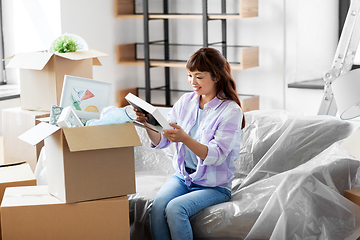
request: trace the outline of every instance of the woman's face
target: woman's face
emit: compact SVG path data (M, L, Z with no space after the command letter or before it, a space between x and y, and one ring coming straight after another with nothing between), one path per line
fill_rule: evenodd
M216 95L216 87L215 85L216 83L211 76L210 72L206 72L194 71L192 72L188 71L188 80L189 82L192 86L195 93L200 96L207 102L208 102L213 99Z

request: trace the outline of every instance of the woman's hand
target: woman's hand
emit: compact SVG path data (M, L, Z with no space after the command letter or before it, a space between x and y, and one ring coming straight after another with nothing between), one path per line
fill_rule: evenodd
M186 137L191 137L187 134L186 134L184 130L178 125L170 122L169 125L175 129L163 129L164 136L170 140L172 142L183 142L188 138Z
M137 115L136 121L137 121L144 124L146 121L147 120L148 120L144 113L140 112L137 108L134 108L135 113L136 111L136 117Z
M146 129L146 131L153 145L156 146L158 145L161 139L161 135L160 132L152 130ZM136 121L141 123L145 125L143 126L147 126L151 128L153 128L145 121L149 119L148 118L144 116L146 115L138 110L139 109L134 108L136 115L137 116Z
M174 128L175 129L163 129L164 136L168 138L171 142L181 142L187 146L193 153L200 157L200 159L205 159L207 156L208 151L208 147L198 142L189 135L178 125L173 123L169 123L170 126Z

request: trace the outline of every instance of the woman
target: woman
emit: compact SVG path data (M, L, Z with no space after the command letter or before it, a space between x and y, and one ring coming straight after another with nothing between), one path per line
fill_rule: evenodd
M173 141L176 145L176 152L174 156L173 163L176 173L162 186L154 200L150 212L150 223L153 240L178 239L193 239L193 234L189 218L203 209L209 206L228 201L231 196L231 185L235 170L234 161L239 157L242 129L245 124L240 102L237 94L235 82L231 76L230 65L218 50L211 48L201 48L190 57L186 65L188 73L188 80L193 88L193 92L184 94L175 104L168 115L170 125L173 129L163 130L162 134L147 130L153 148L165 148ZM147 124L145 115L137 111L137 121Z

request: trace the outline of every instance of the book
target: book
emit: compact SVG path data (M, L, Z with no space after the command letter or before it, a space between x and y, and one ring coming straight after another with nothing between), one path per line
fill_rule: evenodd
M147 122L152 125L156 126L160 126L165 129L172 129L165 117L162 114L156 107L138 97L131 93L128 93L125 97L125 98L129 103L131 105L139 111L145 114L145 115L148 119Z

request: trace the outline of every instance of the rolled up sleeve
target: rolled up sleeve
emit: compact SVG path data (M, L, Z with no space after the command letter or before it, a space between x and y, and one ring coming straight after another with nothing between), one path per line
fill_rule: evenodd
M231 152L234 148L241 139L242 133L241 135L242 111L238 110L229 110L222 116L222 120L214 134L213 138L206 144L208 148L208 152L207 156L204 160L202 165L210 165L217 166L222 164L228 157Z

